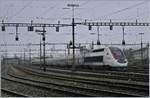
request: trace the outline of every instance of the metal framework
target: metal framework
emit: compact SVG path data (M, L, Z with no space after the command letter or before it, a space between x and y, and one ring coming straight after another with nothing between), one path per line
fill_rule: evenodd
M10 27L27 27L31 26L36 27L61 27L72 26L72 24L51 24L37 23L0 23L1 26Z
M30 44L0 44L0 46L3 46L1 47L6 46L30 46L28 45L33 46L37 46L41 45L37 43L34 43ZM44 43L47 45L67 45L69 43ZM110 44L106 44L104 43L100 45L123 45L121 44L112 44L114 43ZM83 44L81 45L85 44L84 45L92 44L90 43L76 43L76 45ZM141 43L135 43L137 44L125 44L128 45L132 45L130 46L135 45L141 45ZM149 44L147 43L142 43L143 44ZM96 45L95 43L94 45Z
M137 22L85 22L77 23L75 24L81 25L85 25L90 26L88 25L93 26L149 26L149 23L139 22L135 21Z
M90 26L88 25L93 26L149 26L149 23L147 22L148 23L144 22L139 22L135 21L137 22L81 22L73 23L76 25L74 26L79 25L85 25ZM61 23L56 24L52 24L38 23L6 23L2 22L4 23L0 23L1 26L10 27L27 27L31 26L36 27L61 27L72 26L72 24L59 24Z
M70 24L60 24L60 22L57 23L59 24L53 24L37 23L33 23L33 21L30 22L32 23L4 23L4 22L3 20L1 24L0 22L1 29L2 27L2 31L5 31L5 27L16 27L16 41L18 41L19 40L18 35L18 27L28 27L28 31L34 31L33 27L42 27L43 29L43 54L44 58L43 60L44 64L43 65L44 69L42 70L46 71L46 67L45 54L45 44L46 46L45 39L45 27L56 27L56 32L59 32L59 27L64 27L71 26L72 28L72 39L73 45L72 43L73 55L73 67L72 67L74 71L75 65L74 67L75 57L75 48L79 48L75 46L75 26L78 25L84 25L89 26L89 30L93 29L92 28L92 26L109 26L111 31L113 28L113 26L123 26L121 27L130 26L149 26L149 23L139 22L136 20L136 22L112 22L110 19L110 22L85 22L87 21L83 22L80 22L76 23L74 19L74 7L73 5L67 5L69 6L73 6L72 8L73 10L73 14L72 23ZM37 32L39 32L38 30ZM6 46L5 44L4 46ZM125 42L124 43L125 45Z

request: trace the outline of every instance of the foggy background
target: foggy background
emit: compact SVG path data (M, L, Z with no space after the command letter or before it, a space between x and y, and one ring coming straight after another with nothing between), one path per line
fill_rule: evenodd
M32 19L34 24L35 23L58 23L59 20L61 24L62 23L70 23L71 25L72 19L72 10L70 9L65 9L67 8L67 4L73 4L71 3L79 4L79 7L75 8L75 22L84 22L86 18L87 21L102 22L110 21L111 18L112 21L124 22L128 21L129 22L135 22L137 18L138 22L150 22L150 16L149 12L150 0L0 0L0 21L4 20L4 22L21 22L30 23ZM20 27L18 33L19 31L19 41L15 41L15 27L6 27L6 31L4 32L3 33L0 29L0 44L25 44L34 43L39 44L40 40L40 36L35 32L29 32L28 33L27 28ZM149 31L149 27L136 26L134 27L125 27L125 38L126 44L131 44L140 43L141 41L141 37L138 33L144 33L143 37L143 41L144 43L148 43L150 38ZM59 32L55 32L55 28L46 28L47 33L46 38L46 42L51 43L69 43L70 40L72 40L72 27L62 27ZM118 26L118 27L113 26L113 30L110 30L108 26L102 27L100 27L100 42L103 43L107 44L114 43L121 44L122 42L122 27ZM88 26L85 26L79 25L75 27L75 42L78 43L91 43L92 41L97 42L97 27L92 27L92 31L88 30ZM12 53L16 51L25 51L22 49L26 48L28 52L28 46L23 47L21 46L1 46L0 51L12 51ZM65 46L48 46L45 48L49 49L54 48L61 48L63 49L67 47ZM36 48L40 46L34 46L36 47L32 47L32 49L38 49ZM34 30L37 29L43 29L41 28L34 28Z

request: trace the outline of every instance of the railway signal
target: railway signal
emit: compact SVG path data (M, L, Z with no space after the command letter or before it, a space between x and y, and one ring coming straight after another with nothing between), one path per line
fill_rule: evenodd
M144 35L144 33L139 33L139 34L141 37L141 63L143 63L143 44L142 39L142 35Z

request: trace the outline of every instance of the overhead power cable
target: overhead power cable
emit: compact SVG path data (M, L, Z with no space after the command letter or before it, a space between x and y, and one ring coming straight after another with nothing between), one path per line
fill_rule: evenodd
M14 17L18 15L26 8L31 4L32 4L33 1L32 0L25 5L18 11L13 15L11 16L9 20L13 19Z
M103 16L100 17L102 17L109 16L120 13L133 8L141 5L147 3L145 2L149 2L150 0L146 0L146 1L141 2L137 4L124 8L114 12L107 14Z
M40 17L42 15L44 15L50 12L51 11L53 10L51 9L57 8L55 7L59 5L58 4L57 2L54 6L50 7L47 9L42 13L41 13Z

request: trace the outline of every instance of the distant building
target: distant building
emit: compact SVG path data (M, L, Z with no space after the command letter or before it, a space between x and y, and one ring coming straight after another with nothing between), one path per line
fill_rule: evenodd
M149 46L147 45L144 49L143 47L141 51L141 49L135 50L132 51L132 57L137 60L140 60L142 56L141 54L144 54L143 55L143 59L148 59L149 57ZM141 52L142 52L143 53L141 53Z
M20 63L20 59L18 58L3 58L2 62L0 63L5 64L19 64Z

